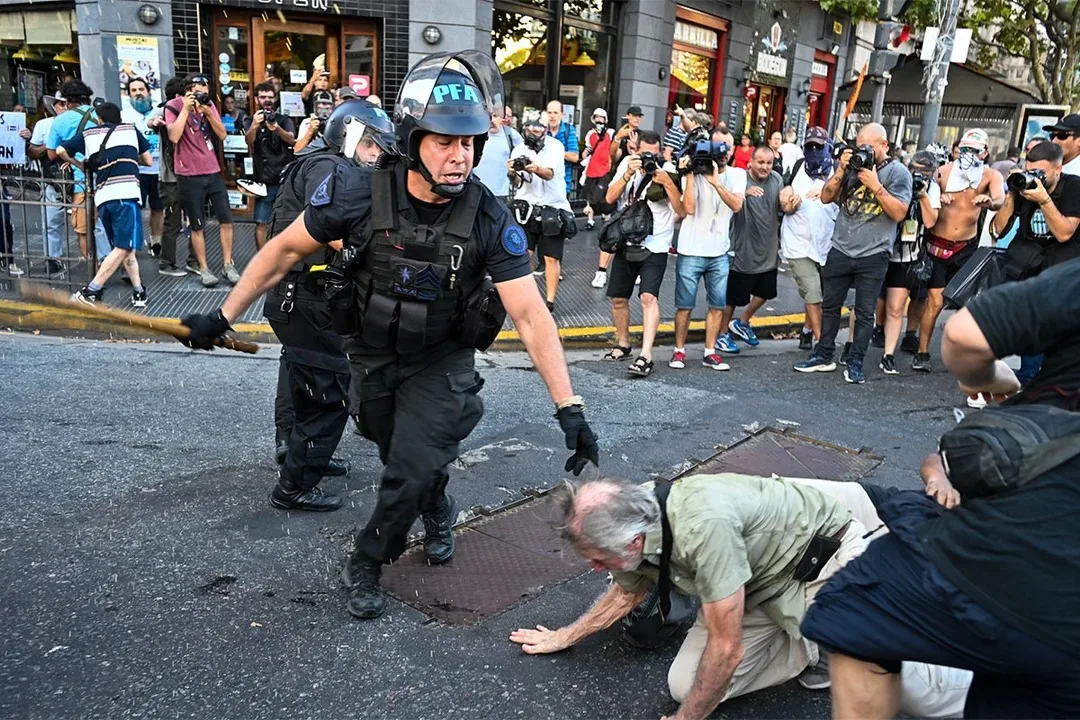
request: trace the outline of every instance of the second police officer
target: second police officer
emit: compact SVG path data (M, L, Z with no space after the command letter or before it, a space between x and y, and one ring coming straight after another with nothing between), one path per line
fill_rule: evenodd
M341 507L340 497L324 493L317 485L324 476L345 475L349 467L332 458L350 414L346 403L350 381L350 369L340 335L335 331L326 292L333 250L324 245L298 263L267 293L264 312L282 347L275 404L276 459L281 468L278 482L270 495L270 505L285 510L333 511ZM307 201L326 177L342 165L374 166L382 152L394 153L394 126L384 111L362 100L352 100L341 105L327 118L321 139L305 148L284 171L270 221L270 238L279 235L303 213Z
M588 462L599 462L596 437L585 420L582 399L573 392L555 323L530 274L526 237L506 208L470 174L489 131L491 114L503 114L502 79L490 55L467 51L432 55L418 62L404 79L394 114L401 160L389 169L339 168L318 187L303 215L255 256L222 307L215 313L184 318L191 330L190 345L208 349L259 295L275 285L296 263L334 240L344 240L343 258L356 295L347 312L336 301L334 315L354 322L344 344L352 368L357 428L378 445L384 468L376 506L342 573L349 592L348 611L358 618L375 618L384 611L380 568L402 554L412 522L422 516L426 532L424 550L431 563L447 562L455 550L451 527L457 511L446 491L449 464L482 416L483 404L478 394L484 382L475 369L475 348L488 346L498 329L499 304L512 319L550 395L571 456L564 467L578 475Z

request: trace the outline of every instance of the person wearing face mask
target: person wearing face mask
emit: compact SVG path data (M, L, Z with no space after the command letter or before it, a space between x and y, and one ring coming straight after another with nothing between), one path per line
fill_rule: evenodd
M839 208L834 204L823 204L820 199L822 187L832 172L833 160L828 135L824 128L814 127L807 131L801 158L794 161L790 171L789 185L792 194L799 196L802 200L795 212L784 216L781 227L780 253L788 262L789 268L805 306L806 321L800 335L799 350L808 350L820 339L822 290L821 271L831 247L831 240L836 218Z
M302 121L299 128L296 142L293 148L294 153L299 153L311 144L320 134L325 124L337 105L333 94L329 91L317 91L312 94L312 101L313 113Z
M523 126L523 143L514 148L506 165L512 183L517 189L512 206L516 221L525 229L530 253L542 264L541 272L545 278L546 301L549 310L553 312L560 276L565 241L573 219L566 189L564 163L565 149L556 137L547 134L539 119L533 117L526 120Z
M278 193L281 174L293 157L292 149L295 144L295 127L291 118L277 111L277 92L271 83L265 81L254 88L259 109L244 123L245 137L254 165L254 181L265 186L265 195L256 196L254 215L256 226L255 237L257 248L262 248L267 242L267 230L274 201Z
M584 195L587 202L585 212L588 218L585 229L591 229L595 226L594 215L600 213L602 220L606 223L615 207L606 201L606 192L611 180L613 172L610 151L614 136L614 131L608 127L608 116L605 108L597 108L592 115L593 128L585 134L585 147L582 154L585 165ZM593 288L603 288L607 279L607 269L611 255L600 250L599 265L592 282Z
M934 176L941 189L941 207L936 224L927 229L926 248L931 258L933 270L928 286L928 300L920 328L919 347L912 364L914 370L924 372L931 371L929 350L935 324L944 307L943 290L977 249L981 217L984 210L998 210L1005 199L1004 181L1000 173L986 165L988 137L984 131L976 128L966 131L959 142L956 159L941 167Z
M129 99L129 105L122 110L122 122L134 125L137 131L143 135L149 145L152 165L139 167L139 178L141 187L143 207L149 207L151 232L150 253L155 258L160 257L164 218L164 206L159 189L160 138L158 129L166 123L162 117L149 117L155 108L146 79L136 77L129 80L126 91Z
M490 53L469 50L426 56L409 70L397 95L394 116L400 155L386 168L339 167L317 186L301 216L256 255L220 310L182 319L191 330L187 343L207 350L261 294L277 285L299 261L332 242L343 240L341 266L344 281L331 299L332 313L350 363L356 424L362 435L376 443L384 466L376 505L342 573L349 613L358 618L375 619L385 611L380 570L404 552L412 524L420 517L425 529L424 553L433 565L447 562L454 555L457 506L447 493L448 467L483 415L482 380L475 367L475 350L487 348L509 315L547 388L567 446L575 453L563 467L577 475L600 458L597 440L585 419L583 399L573 392L555 323L530 274L526 234L499 200L470 173L487 140L492 115L503 113L503 79Z

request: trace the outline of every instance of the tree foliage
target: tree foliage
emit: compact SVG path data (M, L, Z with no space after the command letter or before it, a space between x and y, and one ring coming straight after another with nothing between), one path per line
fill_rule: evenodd
M825 12L846 15L850 16L854 21L872 21L877 19L880 5L879 0L820 0L820 6ZM936 24L935 0L912 0L901 19L905 23L911 26L913 30L920 30L928 26Z
M1080 90L1077 86L1077 63L1080 58L1080 4L1077 0L972 0L961 14L961 26L984 29L974 33L973 42L976 53L973 64L985 69L992 69L994 62L1004 55L1024 59L1031 69L1042 102L1069 106L1075 111L1080 105Z

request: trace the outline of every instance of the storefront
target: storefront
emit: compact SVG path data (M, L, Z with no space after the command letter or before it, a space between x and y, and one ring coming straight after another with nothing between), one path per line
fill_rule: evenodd
M69 5L50 6L42 4L39 9L11 10L0 12L0 104L0 110L13 110L18 104L28 112L28 124L32 124L41 115L43 95L54 93L64 80L79 77L80 63L74 9Z
M759 8L755 21L756 32L751 51L750 63L747 68L745 95L747 106L742 132L750 134L756 142L764 142L772 132L785 130L786 107L794 62L794 54L799 26L799 6L791 6L782 10Z
M711 113L715 117L719 115L719 108L724 59L727 53L727 35L729 21L680 6L676 10L676 18L672 49L667 108L691 108Z
M829 124L829 111L835 79L836 56L819 50L815 50L815 56L812 66L807 100L806 123L808 127L818 126L827 128Z

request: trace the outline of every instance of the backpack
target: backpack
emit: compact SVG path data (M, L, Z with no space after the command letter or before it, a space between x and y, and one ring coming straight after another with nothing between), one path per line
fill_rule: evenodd
M633 198L634 202L629 203L613 215L600 231L598 240L601 251L615 253L627 250L641 248L644 241L653 231L653 216L647 202L641 201L652 179L648 176ZM629 257L629 261L638 261Z
M1049 471L1080 455L1080 413L1042 404L1008 404L1003 406L987 408L968 416L955 427L943 434L939 442L939 452L950 481L963 497L982 497L1022 487Z

